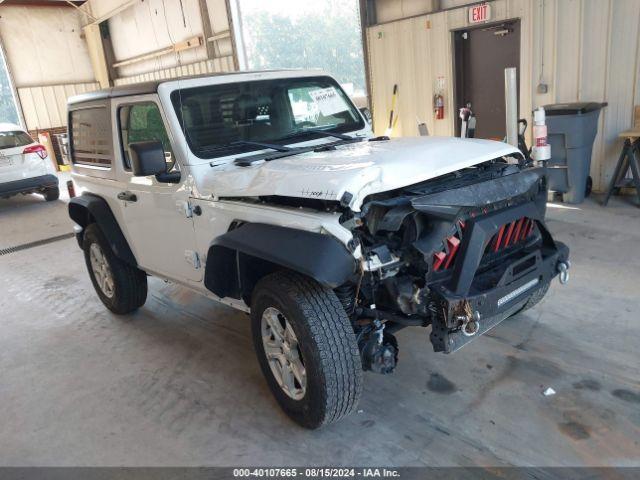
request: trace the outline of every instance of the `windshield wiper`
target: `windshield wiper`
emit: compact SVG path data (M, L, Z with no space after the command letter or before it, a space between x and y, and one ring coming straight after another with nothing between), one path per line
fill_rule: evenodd
M279 145L261 144L262 145L271 145L271 148L279 151L276 153L263 153L234 159L234 163L239 166L249 166L258 161L269 161L309 152L316 151L322 151L335 148L337 146L353 143L360 142L364 139L360 137L352 137L337 133L320 130L308 129L300 131L294 132L275 140L280 141L297 137L305 133L316 133L322 136L337 138L337 141L325 144L302 147L284 147ZM245 142L251 144L257 144L257 142Z
M298 137L307 134L316 134L327 137L332 137L347 141L360 141L361 139L357 137L353 137L346 135L338 133L328 131L320 129L313 129L309 128L311 129L298 130L290 133L278 139L279 140L283 140Z
M312 151L319 147L316 146L312 147L305 147L289 148L288 150L284 151L268 153L262 153L243 157L235 158L234 163L239 166L249 166L258 161L269 161Z
M250 141L243 140L239 140L226 144L230 146L239 145L255 146L259 147L272 149L281 152L286 152L292 150L292 148L281 145L278 145L269 143Z
M243 157L235 158L234 163L239 166L249 166L258 161L270 161L296 155L315 151L318 152L328 150L334 150L336 146L344 145L362 141L362 138L352 138L350 136L348 140L339 140L325 144L302 147L293 147L286 151L275 152L271 153L264 153Z
M233 142L217 145L211 145L198 148L196 154L204 158L212 158L229 155L236 153L246 153L262 149L271 149L280 152L286 152L292 149L289 147L268 143L238 140Z
M229 143L213 146L203 149L201 153L206 153L217 152L223 150L229 150L244 146L251 147L256 147L275 150L278 152L290 152L298 149L302 147L289 147L279 144L246 140L238 140ZM363 138L355 137L351 137L346 135L318 130L307 129L309 130L297 131L293 132L283 137L273 140L276 141L281 141L299 136L306 133L318 133L320 136L337 138L342 141L318 146L311 148L326 148L336 145L361 141Z

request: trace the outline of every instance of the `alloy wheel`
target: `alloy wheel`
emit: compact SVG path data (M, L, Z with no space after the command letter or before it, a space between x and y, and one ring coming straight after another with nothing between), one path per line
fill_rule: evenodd
M291 325L284 315L277 309L272 306L264 310L261 320L261 327L263 347L271 370L279 386L291 399L298 400L303 398L306 392L307 382L306 370L299 346L298 340Z

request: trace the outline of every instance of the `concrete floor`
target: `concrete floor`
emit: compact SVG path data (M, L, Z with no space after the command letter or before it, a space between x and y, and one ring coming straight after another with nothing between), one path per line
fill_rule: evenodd
M72 232L72 224L68 216L66 205L69 199L66 187L66 182L70 177L70 173L59 173L60 195L59 201L49 203L45 202L42 196L37 194L15 196L8 199L0 199L0 250L10 247L57 236Z
M394 376L365 375L365 389L358 414L314 433L298 428L280 412L261 375L251 345L247 317L176 286L151 279L148 302L137 314L121 318L106 312L93 291L75 240L69 239L0 257L0 465L119 465L136 466L189 465L387 465L391 466L508 465L547 466L570 465L640 466L640 358L637 350L640 333L640 210L615 198L605 210L591 200L576 209L550 208L549 228L572 248L572 280L565 288L555 282L546 300L534 310L506 322L452 356L432 353L427 330L409 329L399 332L400 364ZM0 202L1 248L56 235L70 230L64 201L47 204L34 195ZM540 392L550 385L558 394L546 398Z

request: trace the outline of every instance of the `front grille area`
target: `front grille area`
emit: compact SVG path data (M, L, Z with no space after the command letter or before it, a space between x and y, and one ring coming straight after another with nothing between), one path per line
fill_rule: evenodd
M460 227L456 233L446 239L445 244L446 244L441 251L434 254L433 263L433 270L435 271L446 270L453 266L454 261L460 245L465 225L464 221L460 220L458 224Z
M528 238L531 233L533 232L535 221L528 218L524 217L508 224L502 225L498 232L494 236L487 246L487 251L497 252L504 249L521 242Z
M535 226L535 221L527 217L523 217L515 221L501 226L499 230L491 239L486 246L485 253L495 253L501 251L524 241L533 233ZM459 250L465 226L464 221L459 221L460 227L456 233L445 240L445 244L441 251L435 253L433 257L433 271L443 271L452 267Z

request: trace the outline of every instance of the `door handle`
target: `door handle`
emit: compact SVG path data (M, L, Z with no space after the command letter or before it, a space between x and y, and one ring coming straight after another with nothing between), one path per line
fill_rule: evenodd
M120 200L132 202L136 202L137 200L137 196L133 193L129 191L125 191L117 194L117 198Z

